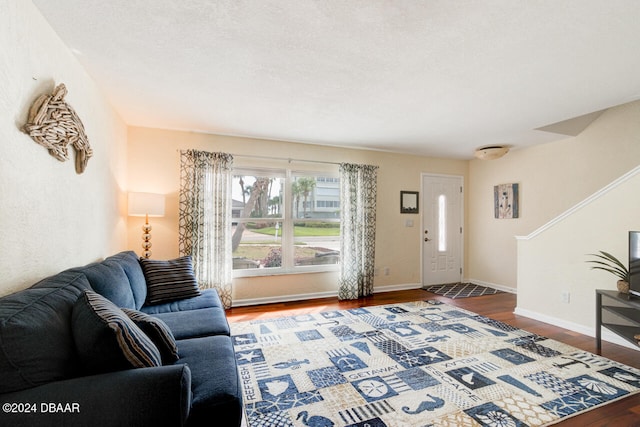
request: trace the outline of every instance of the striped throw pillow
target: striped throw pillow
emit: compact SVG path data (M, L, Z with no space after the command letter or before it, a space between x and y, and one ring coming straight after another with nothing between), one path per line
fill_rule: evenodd
M101 373L133 368L161 366L161 357L158 349L148 336L119 308L106 298L95 292L86 289L79 297L75 303L72 312L72 329L77 351L84 366L88 373Z
M155 304L193 297L201 295L193 271L191 256L185 256L176 259L163 261L159 260L141 259L140 261L147 285L147 295L146 304Z
M122 310L154 343L159 351L164 365L174 364L179 359L177 346L175 338L167 324L160 319L139 311L131 309L123 308Z

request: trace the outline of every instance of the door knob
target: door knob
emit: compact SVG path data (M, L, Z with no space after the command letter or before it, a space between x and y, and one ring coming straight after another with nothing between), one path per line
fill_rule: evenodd
M424 239L425 242L430 242L428 241L432 240L426 237Z

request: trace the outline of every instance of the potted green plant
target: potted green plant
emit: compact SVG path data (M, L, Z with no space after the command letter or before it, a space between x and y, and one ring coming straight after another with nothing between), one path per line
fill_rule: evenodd
M594 265L590 268L606 271L618 277L617 287L619 292L628 293L629 291L629 272L626 266L614 256L607 252L599 251L599 254L588 254L591 256L595 257L596 259L586 261Z

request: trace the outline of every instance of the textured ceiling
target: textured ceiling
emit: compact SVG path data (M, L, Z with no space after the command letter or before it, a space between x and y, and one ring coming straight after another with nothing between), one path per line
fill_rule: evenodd
M536 129L640 98L640 1L634 0L440 0L33 0L36 6L109 98L128 125L174 129L331 145L385 150L453 158L471 158L476 147L503 144L517 148L567 137Z

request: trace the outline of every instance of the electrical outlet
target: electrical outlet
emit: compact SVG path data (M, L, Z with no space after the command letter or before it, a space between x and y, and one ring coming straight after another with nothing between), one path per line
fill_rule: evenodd
M389 276L390 274L390 267L384 267L384 274L385 276Z
M561 301L564 303L569 303L570 301L570 292L568 291L563 291L561 295Z

